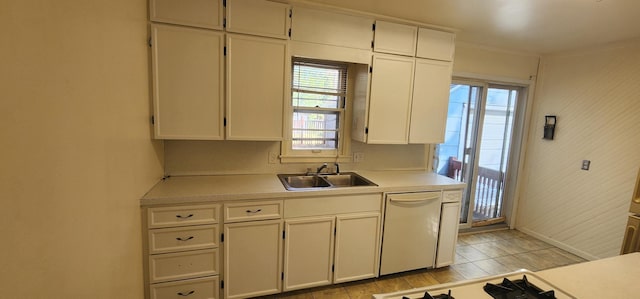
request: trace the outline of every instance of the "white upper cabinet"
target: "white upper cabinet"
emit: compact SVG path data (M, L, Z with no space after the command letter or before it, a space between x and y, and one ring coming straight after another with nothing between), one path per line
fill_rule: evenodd
M448 110L449 96L449 87L451 83L452 63L443 61L430 60L424 59L416 59L410 126L409 143L431 143L435 144L444 142L445 127Z
M413 85L413 79L415 59L413 58L394 55L378 54L374 54L373 61L373 68L371 78L371 87L369 105L367 143L388 144L407 144Z
M415 56L416 48L417 34L418 30L417 26L412 26L382 21L376 21L374 45L374 51L377 52L401 55L410 56Z
M215 31L158 24L151 24L152 38L152 77L155 125L154 123L155 137L161 139L185 139L218 140L223 139L223 70L224 62L223 57L224 37L222 33Z
M361 49L371 49L371 43L373 40L373 28L374 20L368 17L343 14L307 8L298 7L294 7L292 14L292 28L291 39L295 41L307 42L338 46Z
M416 57L447 61L453 61L455 45L455 34L447 32L439 31L423 28L419 28L418 35L418 39Z
M219 30L223 29L223 13L222 0L150 0L150 17L151 21L199 27Z
M283 139L283 113L285 97L285 80L287 68L287 42L283 40L234 34L227 34L227 114L226 139L231 140L252 140L277 141Z
M288 39L288 34L290 22L289 13L291 8L286 4L262 0L227 0L226 6L227 12L226 32L242 33L284 39Z

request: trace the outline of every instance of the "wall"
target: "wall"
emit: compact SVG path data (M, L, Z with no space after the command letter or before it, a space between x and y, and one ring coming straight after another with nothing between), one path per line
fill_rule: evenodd
M268 158L270 152L280 153L280 142L221 141L165 141L165 155L166 163L165 172L170 175L207 174L278 173L305 172L307 167L318 168L319 163L304 163L270 164ZM352 152L364 153L364 158L361 162L353 163L340 163L340 171L400 169L424 169L426 164L425 157L425 145L369 145L353 141L351 145ZM330 167L333 161L326 160Z
M635 177L640 165L640 117L640 103L638 99L640 85L640 39L586 51L564 53L543 57L527 149L526 168L518 214L518 228L585 257L592 259L618 255L620 248ZM553 141L543 140L544 116L548 114L557 115L556 137ZM587 171L579 170L583 159L591 160L591 169Z
M454 65L454 76L475 78L516 83L520 83L529 84L534 82L538 70L539 56L534 54L515 52L481 46L467 43L460 41L456 41L456 49Z
M142 263L139 199L161 176L163 155L160 143L150 141L150 106L147 45L146 1L116 0L82 1L7 0L0 2L0 89L1 93L0 108L0 210L3 214L0 218L0 298L143 298Z

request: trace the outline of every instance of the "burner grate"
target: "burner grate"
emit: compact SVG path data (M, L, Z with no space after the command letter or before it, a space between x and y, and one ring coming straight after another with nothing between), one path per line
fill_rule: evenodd
M517 279L512 281L506 278L503 279L502 283L498 284L488 283L482 288L495 299L556 299L554 290L544 291L528 281L525 274L522 279Z
M451 296L451 290L449 290L447 294L441 294L433 296L431 295L427 292L425 292L423 297L419 299L455 299L455 297ZM402 299L410 299L409 297L403 296ZM417 297L416 299L418 299Z

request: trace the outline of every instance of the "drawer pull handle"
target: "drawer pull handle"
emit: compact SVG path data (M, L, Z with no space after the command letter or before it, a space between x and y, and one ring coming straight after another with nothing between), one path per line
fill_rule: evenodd
M183 219L185 219L190 218L194 216L193 214L190 214L186 216L178 215L176 215L176 218Z
M196 292L193 290L187 293L178 292L177 295L182 296L188 296Z
M251 213L253 214L261 212L261 209L257 209L255 210L246 210L246 213Z
M189 236L188 238L184 238L184 239L180 237L177 237L176 240L181 241L186 241L190 240L194 238L194 236Z

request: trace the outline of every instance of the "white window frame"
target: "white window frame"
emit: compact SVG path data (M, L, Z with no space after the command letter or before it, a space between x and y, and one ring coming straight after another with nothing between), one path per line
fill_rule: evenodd
M333 161L338 162L351 162L351 156L350 152L351 142L351 132L353 89L353 73L351 64L347 64L347 88L344 108L340 113L339 119L338 140L337 149L311 150L307 150L293 149L292 135L293 129L293 119L294 107L292 101L292 87L293 61L290 61L291 65L290 71L287 76L288 91L285 108L285 138L281 143L281 163L288 163L325 162ZM328 65L333 62L327 60Z

